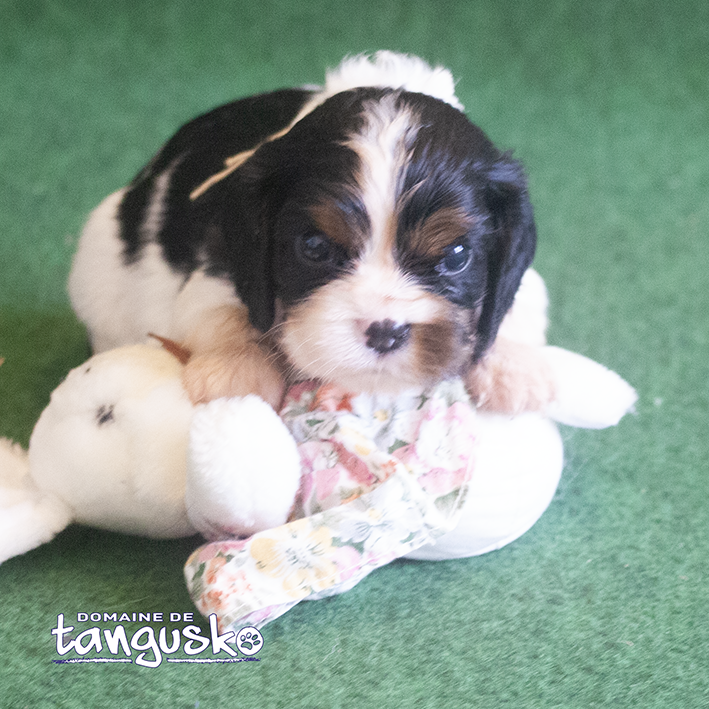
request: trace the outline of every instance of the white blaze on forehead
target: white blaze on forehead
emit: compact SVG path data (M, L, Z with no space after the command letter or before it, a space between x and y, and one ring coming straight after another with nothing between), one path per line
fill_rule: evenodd
M393 254L395 243L397 211L397 198L403 174L418 127L416 120L410 109L397 106L397 94L391 94L378 101L373 101L365 104L364 123L359 132L349 137L346 145L357 153L359 161L356 177L360 196L370 222L370 237L362 260L367 261L373 258L381 263L393 263Z

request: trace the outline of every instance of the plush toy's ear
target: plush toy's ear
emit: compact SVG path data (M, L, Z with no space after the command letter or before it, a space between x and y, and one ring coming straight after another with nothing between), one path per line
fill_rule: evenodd
M523 275L532 262L536 246L536 231L532 209L527 190L526 180L520 163L504 155L487 173L487 183L485 187L485 201L493 221L494 230L488 251L488 283L478 327L474 359L479 359L493 342L503 318L511 306Z
M158 341L166 351L173 355L177 359L179 363L185 365L190 360L191 354L189 350L173 340L166 338L154 333L150 332L148 336Z

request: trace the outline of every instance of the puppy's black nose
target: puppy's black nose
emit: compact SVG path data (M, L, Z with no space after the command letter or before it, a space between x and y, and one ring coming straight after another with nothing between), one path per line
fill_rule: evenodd
M366 342L367 346L380 354L384 354L395 350L402 346L409 338L411 329L411 325L406 323L402 324L398 324L388 318L384 320L372 322L364 333L367 338Z

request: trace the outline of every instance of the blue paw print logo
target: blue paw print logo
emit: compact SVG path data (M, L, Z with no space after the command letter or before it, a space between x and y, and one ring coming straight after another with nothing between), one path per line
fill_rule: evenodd
M237 646L240 652L247 656L255 655L263 647L263 637L257 628L253 627L245 627L240 630L237 635Z

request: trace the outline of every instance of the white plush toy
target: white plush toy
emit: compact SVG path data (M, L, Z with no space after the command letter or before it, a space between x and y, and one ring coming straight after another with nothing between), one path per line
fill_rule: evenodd
M126 347L97 355L71 372L54 392L32 435L28 452L0 438L0 562L43 544L72 522L162 539L199 533L214 541L255 536L249 559L265 554L268 560L259 566L290 591L289 604L264 592L257 603L222 613L219 620L224 628L245 618L258 626L299 600L343 591L373 569L397 556L433 560L477 555L502 547L528 530L548 506L557 487L563 463L562 443L554 421L593 429L615 425L637 400L634 390L616 374L578 354L544 344L546 293L540 277L529 271L505 326L521 340L537 345L554 372L556 398L545 412L508 416L474 413L459 382L453 381L425 394L417 391L396 399L367 396L352 397L333 388L305 384L290 391L280 417L258 397L224 399L193 408L181 386L181 362L156 343ZM224 607L224 576L214 575L214 559L234 566L225 588L235 590L234 579L245 573L237 554L220 549L197 553L187 566L188 585L201 611ZM276 554L276 529L292 543L299 535L302 548L319 549L316 583L301 569L268 569ZM365 515L371 533L361 540L351 530L363 524L350 515ZM389 537L379 532L377 551L370 544L374 518ZM392 542L392 526L400 525L400 540ZM388 522L383 503L398 514ZM298 593L289 587L291 577L298 579Z

